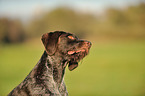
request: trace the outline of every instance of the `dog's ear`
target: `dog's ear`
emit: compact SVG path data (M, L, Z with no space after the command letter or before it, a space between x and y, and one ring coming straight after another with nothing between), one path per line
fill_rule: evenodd
M78 63L76 62L71 63L73 62L69 62L68 69L71 71L78 67Z
M57 45L58 39L61 34L60 32L52 32L44 34L43 35L41 39L45 47L46 51L48 55L52 55L56 52L57 48Z

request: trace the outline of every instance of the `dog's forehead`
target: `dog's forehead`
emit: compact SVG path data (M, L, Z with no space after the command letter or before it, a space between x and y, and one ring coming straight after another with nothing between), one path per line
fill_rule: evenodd
M66 36L73 35L71 33L62 33L61 36Z

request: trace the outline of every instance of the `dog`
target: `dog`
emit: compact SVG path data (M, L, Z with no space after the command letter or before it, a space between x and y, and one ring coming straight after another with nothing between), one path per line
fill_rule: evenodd
M54 31L56 32L52 32L44 34L43 35L41 39L44 45L45 49L45 50L42 56L36 65L24 80L15 88L7 95L10 96L68 96L68 93L63 79L65 71L66 66L68 65L69 70L71 71L78 67L78 62L86 56L89 52L89 50L91 46L91 42L83 40L78 39L77 37L70 33L65 32L61 31Z

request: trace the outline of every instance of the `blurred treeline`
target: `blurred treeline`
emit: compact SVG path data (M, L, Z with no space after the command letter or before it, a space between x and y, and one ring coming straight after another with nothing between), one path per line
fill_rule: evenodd
M44 33L51 31L58 30L62 30L73 33L80 37L85 38L91 37L92 39L103 38L111 38L115 39L118 38L123 39L121 38L132 39L145 39L145 3L141 3L141 4L134 6L130 6L127 8L122 9L108 8L103 15L98 15L87 13L82 13L68 8L62 7L64 8L58 8L50 12L45 12L42 14L38 16L33 16L35 17L25 24L23 24L21 20L16 19L16 20L3 17L4 18L0 18L0 41L4 42L5 43L13 43L22 42L30 38L39 37Z

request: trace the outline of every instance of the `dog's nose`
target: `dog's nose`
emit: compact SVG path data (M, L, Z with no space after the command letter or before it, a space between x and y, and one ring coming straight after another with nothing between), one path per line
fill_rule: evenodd
M92 43L90 41L86 41L83 43L87 46L91 47Z

